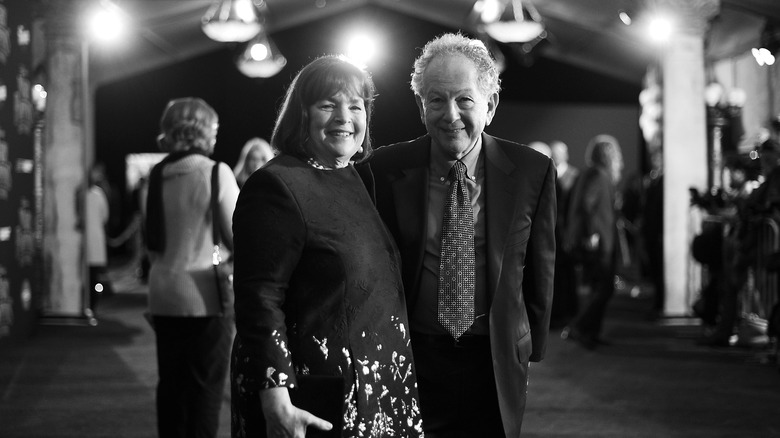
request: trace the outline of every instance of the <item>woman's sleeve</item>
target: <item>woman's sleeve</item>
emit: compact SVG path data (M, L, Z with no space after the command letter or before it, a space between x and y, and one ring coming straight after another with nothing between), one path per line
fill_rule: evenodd
M247 375L248 381L256 382L260 389L296 384L285 323L285 316L282 309L292 274L300 258L305 242L305 224L294 197L287 185L277 176L264 170L254 174L247 182L240 192L233 219L233 226L235 247L234 258L235 312L238 342L241 346L239 357L234 357L235 373Z

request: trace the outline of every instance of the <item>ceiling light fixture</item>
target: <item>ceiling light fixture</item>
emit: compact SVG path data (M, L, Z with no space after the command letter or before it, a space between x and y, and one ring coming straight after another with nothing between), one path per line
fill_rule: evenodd
M216 0L214 4L209 8L202 18L202 29L209 38L219 42L246 42L265 30L265 16L253 2L253 0Z
M672 19L664 15L656 15L650 19L647 30L649 39L654 42L660 44L668 43L675 31L675 24Z
M122 36L127 32L129 19L125 13L116 4L109 0L100 0L92 10L88 20L87 27L92 41L108 44L120 41Z
M525 43L533 41L543 35L545 30L543 25L541 16L530 0L523 2L520 0L509 0L501 6L503 8L498 15L498 19L484 23L484 31L492 38L497 41L504 43ZM483 12L482 16L483 20L487 17ZM492 5L488 1L486 5ZM486 7L485 10L491 10Z
M261 33L248 43L246 47L237 60L237 66L240 71L248 77L259 78L268 78L277 74L283 69L287 62L286 58L281 54L276 46L266 33Z
M628 12L624 10L620 10L618 13L619 18L622 23L628 26L632 24L632 20L631 16Z

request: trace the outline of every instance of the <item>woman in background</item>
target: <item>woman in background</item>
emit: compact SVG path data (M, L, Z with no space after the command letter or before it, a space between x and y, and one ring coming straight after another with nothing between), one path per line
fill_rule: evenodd
M157 389L157 412L159 437L164 438L216 437L232 337L232 319L224 316L212 262L213 249L212 220L217 219L220 224L221 239L230 249L232 245L231 219L238 194L235 178L229 167L210 159L216 140L218 121L216 112L202 99L188 97L169 101L160 121L159 148L170 154L153 168L150 174L146 210L146 236L151 266L149 276L149 308L156 335L159 381ZM213 218L211 212L211 176L214 165L218 166L218 218Z
M622 152L618 142L613 136L601 134L594 137L588 144L585 157L587 167L580 175L571 194L567 223L565 244L571 246L568 252L576 257L583 266L583 281L590 289L590 297L569 325L561 333L562 338L575 340L587 349L594 349L604 342L600 335L607 305L614 293L614 279L617 267L618 243L617 221L619 208L616 187L621 178L623 166Z
M256 137L247 141L242 149L236 165L233 170L239 189L243 185L252 173L264 165L275 156L275 152L268 142L261 138Z
M253 174L241 190L234 217L235 247L236 336L231 362L233 437L301 437L316 430L330 430L339 437L374 436L418 437L422 431L398 252L352 162L364 160L372 153L369 130L375 88L368 73L335 56L324 56L313 61L299 72L287 92L270 142L281 154ZM309 391L309 397L295 398Z

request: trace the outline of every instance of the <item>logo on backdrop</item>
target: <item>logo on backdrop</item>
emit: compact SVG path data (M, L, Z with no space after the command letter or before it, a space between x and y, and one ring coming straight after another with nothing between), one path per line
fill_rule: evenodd
M0 63L6 63L7 59L10 54L11 49L10 38L10 30L7 24L7 11L4 5L0 5Z
M31 92L31 84L28 75L28 71L26 67L22 66L19 70L17 77L17 83L18 89L14 94L14 122L17 128L17 132L24 134L31 134L34 117L34 109Z
M0 200L7 200L12 185L11 164L8 160L8 153L9 149L6 140L5 131L0 127Z
M33 214L30 205L30 200L23 196L20 200L20 206L18 212L19 223L16 227L15 234L15 241L17 260L20 267L24 267L31 266L33 262L35 243L33 225Z
M10 294L10 289L7 275L7 271L4 266L0 265L0 337L7 336L10 334L10 328L13 324L14 315L13 312L13 300Z

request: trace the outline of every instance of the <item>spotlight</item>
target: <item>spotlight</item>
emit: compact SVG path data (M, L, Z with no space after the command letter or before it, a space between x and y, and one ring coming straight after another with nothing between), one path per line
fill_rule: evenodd
M367 33L357 33L351 34L346 40L345 49L345 55L348 60L359 67L363 69L367 68L368 64L374 59L377 53L377 43L375 39Z
M89 14L87 27L92 39L98 42L107 43L118 41L125 32L127 27L127 19L125 15L117 5L110 1L106 0L102 0L96 8Z
M764 48L752 48L751 52L759 66L763 66L765 65L770 66L774 64L775 60L774 56L768 49Z
M674 32L674 25L671 19L665 16L659 15L651 19L648 25L648 34L650 39L658 43L664 43L669 40Z
M760 67L765 65L770 66L774 64L775 60L775 54L780 52L780 27L775 26L773 23L767 23L762 32L760 38L760 48L752 48L752 53Z

